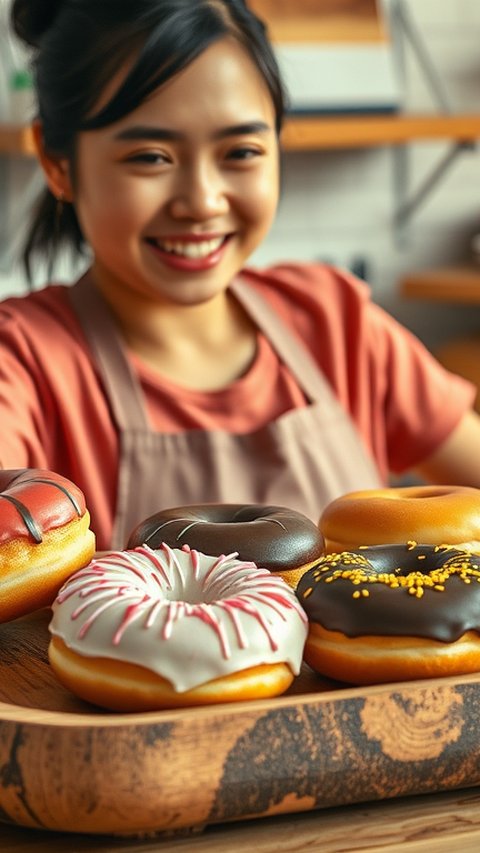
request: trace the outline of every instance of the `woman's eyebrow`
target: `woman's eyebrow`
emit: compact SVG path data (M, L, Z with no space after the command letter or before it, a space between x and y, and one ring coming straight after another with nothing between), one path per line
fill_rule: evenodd
M186 134L172 129L145 125L138 125L123 129L116 134L114 139L120 141L134 141L141 140L164 141L180 141L186 138ZM269 124L263 121L252 121L222 128L214 133L214 138L223 138L231 136L244 135L269 132L273 129Z

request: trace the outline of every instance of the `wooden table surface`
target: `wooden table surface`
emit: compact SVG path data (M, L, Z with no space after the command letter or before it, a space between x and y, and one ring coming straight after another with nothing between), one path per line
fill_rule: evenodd
M477 853L480 849L480 787L459 791L382 801L251 821L211 826L199 834L173 837L159 836L143 839L132 839L62 834L23 829L0 824L0 850L4 853L104 853L149 853L165 851L176 853L239 853L249 849L259 853L297 853L305 851L328 853L425 853Z

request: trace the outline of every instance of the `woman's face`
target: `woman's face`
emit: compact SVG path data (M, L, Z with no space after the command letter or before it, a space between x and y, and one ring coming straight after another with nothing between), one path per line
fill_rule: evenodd
M205 301L224 290L268 232L274 217L278 200L278 152L274 107L265 82L248 55L234 39L227 38L212 45L191 64L136 109L111 126L79 134L75 174L74 202L82 230L94 253L94 271L99 285L113 297L123 287L159 301L189 305Z

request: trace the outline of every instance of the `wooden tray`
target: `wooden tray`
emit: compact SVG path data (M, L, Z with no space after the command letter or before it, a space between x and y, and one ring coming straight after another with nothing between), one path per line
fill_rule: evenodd
M40 611L32 616L0 626L0 820L22 826L72 832L134 835L200 827L207 824L480 785L480 675L351 689L318 678L306 668L286 695L276 699L184 710L137 714L108 714L76 699L57 683L47 661L49 611Z

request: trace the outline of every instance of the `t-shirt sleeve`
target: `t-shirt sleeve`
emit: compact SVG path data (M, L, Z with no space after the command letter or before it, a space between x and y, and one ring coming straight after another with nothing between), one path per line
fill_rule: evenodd
M335 356L330 355L330 370L336 381L340 394L372 451L384 476L390 472L398 474L414 468L436 451L447 438L473 403L476 391L472 384L446 370L416 336L372 300L369 286L346 271L330 270L336 283L329 294L335 308L331 319L335 328ZM339 373L332 361L340 362L345 368Z
M14 319L4 312L0 310L0 462L4 468L23 467L47 467L45 449L49 443L46 434L46 415L50 406L50 399L47 389L42 387L40 375L27 339Z
M476 390L472 384L444 369L421 341L372 300L369 286L346 270L319 264L284 264L269 269L267 273L254 277L268 299L310 351L341 404L351 417L384 478L391 472L400 473L417 466L439 448L474 402Z
M376 368L385 371L386 379L383 407L390 471L397 473L416 467L438 449L459 423L464 414L472 407L477 390L472 383L448 371L438 362L421 341L375 304L370 304L368 323L371 358L378 362Z

